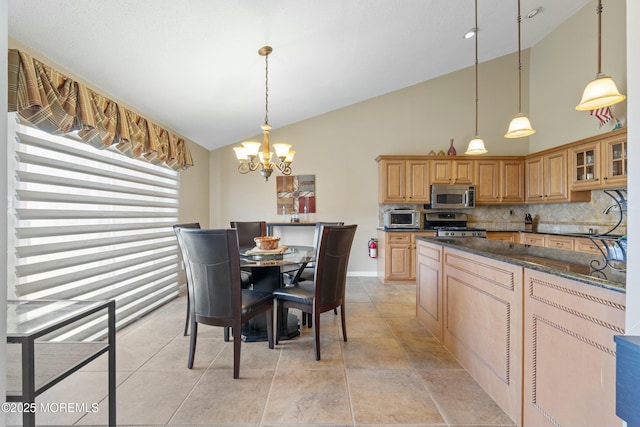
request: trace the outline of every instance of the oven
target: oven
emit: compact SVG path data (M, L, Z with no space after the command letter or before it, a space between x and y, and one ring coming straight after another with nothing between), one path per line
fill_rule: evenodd
M424 221L424 230L431 230L436 231L436 236L441 237L475 237L486 238L486 230L467 226L468 217L466 213L446 212L435 212L433 213L426 213Z

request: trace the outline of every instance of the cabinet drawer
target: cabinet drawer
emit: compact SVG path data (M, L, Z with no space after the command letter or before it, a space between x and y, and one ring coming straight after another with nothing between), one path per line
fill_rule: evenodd
M411 239L411 235L408 233L394 233L392 232L387 234L387 242L392 243L410 243Z
M569 238L556 236L547 236L546 241L546 247L567 250L574 250L574 242L573 238Z
M545 247L545 239L544 235L524 235L523 238L522 243L526 245Z
M601 252L593 241L589 239L583 238L579 238L574 240L574 250L580 252L596 254L600 254Z

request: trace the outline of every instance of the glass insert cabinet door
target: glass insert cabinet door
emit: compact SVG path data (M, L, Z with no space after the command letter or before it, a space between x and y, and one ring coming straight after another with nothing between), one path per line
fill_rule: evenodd
M625 188L627 184L628 161L627 156L627 136L626 131L614 131L589 140L569 148L570 168L570 184L572 190L581 190L615 188Z
M607 165L608 169L605 176L608 179L616 177L627 176L627 141L622 141L620 142L610 142L606 143L608 156L608 160Z
M596 157L598 154L598 149L594 147L590 147L584 150L580 150L575 153L576 158L575 175L576 181L593 180L599 178L596 168Z

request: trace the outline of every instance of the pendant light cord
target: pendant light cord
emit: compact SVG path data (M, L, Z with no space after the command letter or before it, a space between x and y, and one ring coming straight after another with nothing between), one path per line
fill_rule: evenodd
M478 31L477 8L477 0L475 0L475 108L475 132L476 138L478 135L478 37L479 29Z
M597 38L598 36L597 63L597 75L599 76L601 73L601 29L602 25L601 21L602 11L603 10L601 0L598 0L597 12L598 18L598 33Z
M518 0L518 15L517 19L518 31L518 112L522 114L522 107L521 98L522 86L521 71L522 67L521 60L521 17L520 0Z

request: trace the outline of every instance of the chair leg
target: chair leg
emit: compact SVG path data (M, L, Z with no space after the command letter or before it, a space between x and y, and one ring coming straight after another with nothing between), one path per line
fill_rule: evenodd
M182 335L187 336L188 334L188 329L190 318L190 299L187 290L187 300L186 317L185 321L184 334Z
M343 338L345 342L347 341L346 322L345 309L345 305L343 304L342 303L340 312L341 314L341 320L342 326Z
M313 316L314 318L314 346L316 362L317 361L321 360L320 355L320 313L314 310ZM310 316L311 318L311 313Z
M267 320L267 334L269 349L273 349L274 347L274 322L273 317L274 309L271 309L266 312Z
M197 332L197 322L193 319L191 323L191 328L190 343L188 361L188 370L193 368L196 346Z
M229 342L230 340L230 328L228 327L224 327L224 340L225 342Z
M237 333L240 329L241 326L237 327L234 327L234 338L233 342L234 346L234 359L233 374L233 378L235 379L239 378L240 363L241 353L241 333Z
M280 330L279 325L279 316L280 312L279 308L278 299L274 297L273 308L273 323L272 327L273 339L274 344L277 345L279 340L279 334Z

